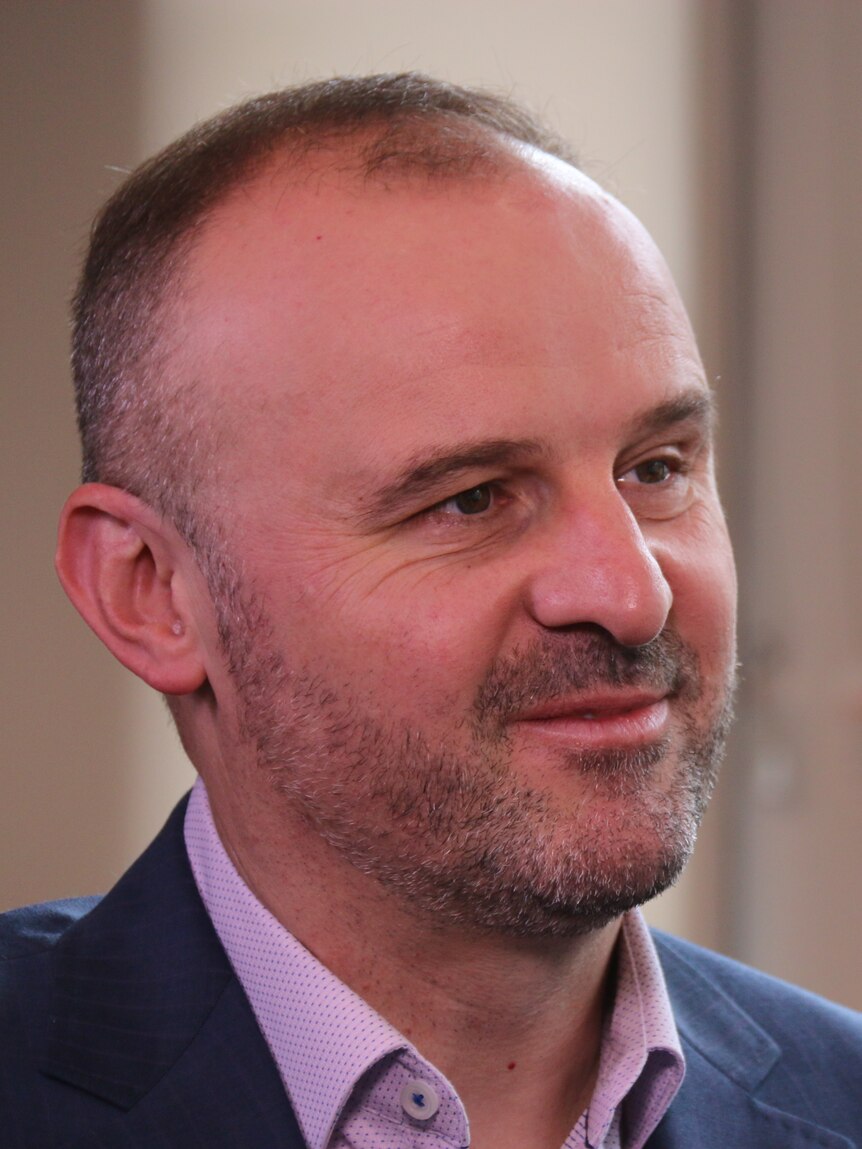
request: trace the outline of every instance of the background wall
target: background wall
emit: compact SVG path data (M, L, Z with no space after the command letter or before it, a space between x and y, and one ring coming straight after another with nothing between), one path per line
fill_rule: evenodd
M737 395L736 414L746 492L738 507L738 532L745 577L744 628L746 767L738 776L728 890L736 909L729 942L753 962L862 1007L859 953L862 931L860 806L862 802L862 484L857 458L862 419L859 376L862 346L862 6L854 0L749 4L744 104L738 136L747 159L746 232L739 258L744 314L744 394Z
M66 304L90 216L126 170L201 117L258 90L339 72L421 68L453 79L505 89L546 115L578 148L588 171L609 185L644 219L668 257L702 335L709 373L722 375L724 479L742 564L748 682L723 792L708 817L698 857L681 885L650 910L654 920L861 1006L854 967L862 926L853 881L861 856L853 817L860 798L860 612L853 589L862 570L854 432L858 427L858 228L860 11L854 0L783 0L782 5L731 0L439 0L434 6L406 0L232 0L5 0L0 7L0 140L4 148L2 301L3 505L2 536L3 801L0 805L0 905L104 889L145 844L191 778L159 700L113 664L64 601L51 572L54 525L63 499L76 480L77 454L67 368Z

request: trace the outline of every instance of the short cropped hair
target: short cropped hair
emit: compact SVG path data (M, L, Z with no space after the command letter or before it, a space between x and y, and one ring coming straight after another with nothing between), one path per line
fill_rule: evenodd
M171 518L187 537L194 534L193 494L200 476L195 454L214 448L207 441L207 410L192 385L182 388L165 382L171 341L170 302L181 281L184 264L197 235L215 208L278 156L299 169L311 162L345 163L362 178L386 181L390 178L465 179L501 171L513 159L512 144L534 147L574 164L565 144L520 107L497 95L438 81L417 73L336 78L278 91L249 100L199 125L137 169L104 206L96 220L74 303L72 360L85 481L102 481L128 489Z

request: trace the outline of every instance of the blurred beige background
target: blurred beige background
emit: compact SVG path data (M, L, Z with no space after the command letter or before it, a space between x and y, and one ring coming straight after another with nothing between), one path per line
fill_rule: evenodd
M680 885L650 908L651 920L860 1008L862 743L862 531L857 440L862 430L861 363L862 5L853 0L441 0L24 0L0 0L0 67L3 204L2 315L2 788L0 792L0 906L106 889L150 838L192 778L159 699L111 662L62 597L51 566L56 514L77 476L77 448L67 366L67 302L91 215L127 169L201 117L256 91L333 73L416 68L509 91L545 115L578 146L586 170L610 186L645 220L667 255L694 317L722 407L721 473L741 567L744 682L739 721L719 798L708 816L698 856Z

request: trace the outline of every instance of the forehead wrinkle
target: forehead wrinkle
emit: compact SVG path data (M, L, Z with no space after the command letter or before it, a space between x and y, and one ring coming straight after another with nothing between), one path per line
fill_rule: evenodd
M546 457L550 454L550 446L537 439L495 439L468 441L440 446L416 453L405 463L395 477L361 499L363 518L372 519L391 512L423 495L436 490L445 479L470 469L493 466L509 466Z

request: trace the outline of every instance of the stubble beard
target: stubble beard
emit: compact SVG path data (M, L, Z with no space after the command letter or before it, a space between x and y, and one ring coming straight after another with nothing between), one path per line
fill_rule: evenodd
M625 648L594 626L546 636L492 665L468 715L433 735L403 720L382 717L349 688L285 665L263 605L234 588L228 602L221 596L220 633L238 698L240 733L272 787L334 851L395 896L412 913L441 928L456 926L517 936L574 936L593 931L671 886L691 854L700 821L714 785L732 710L732 681L714 685L709 698L693 651L669 631L644 647ZM570 803L518 777L509 719L526 706L574 692L609 686L671 691L679 721L672 737L634 749L572 750L559 754L558 769L576 779Z

